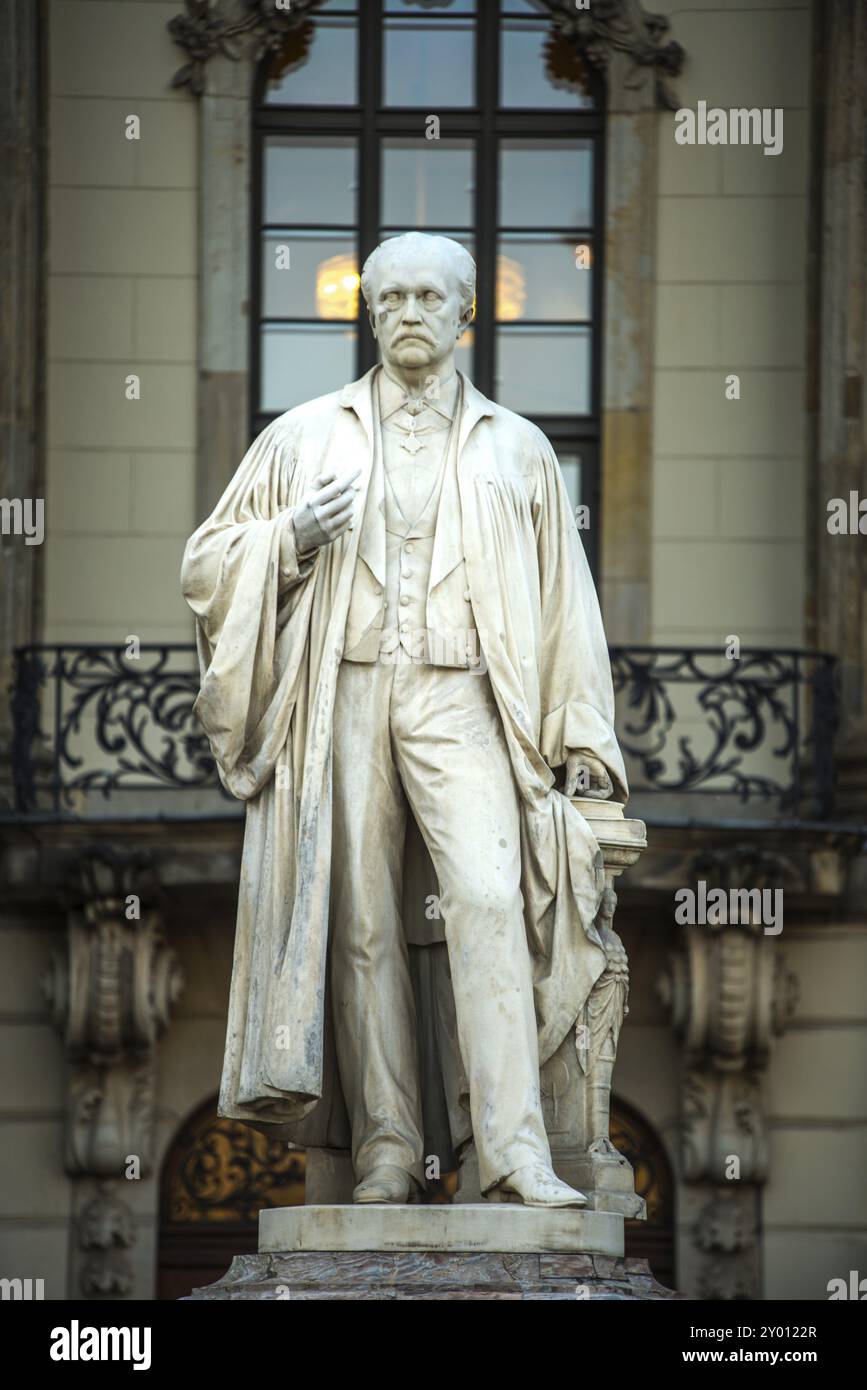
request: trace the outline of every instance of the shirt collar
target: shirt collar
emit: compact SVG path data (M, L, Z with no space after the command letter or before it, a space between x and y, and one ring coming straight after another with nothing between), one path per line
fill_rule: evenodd
M396 411L409 397L409 393L382 369L377 374L378 382L380 414L383 420ZM459 375L455 372L443 388L439 397L430 399L429 403L441 416L449 421L453 419L460 386Z

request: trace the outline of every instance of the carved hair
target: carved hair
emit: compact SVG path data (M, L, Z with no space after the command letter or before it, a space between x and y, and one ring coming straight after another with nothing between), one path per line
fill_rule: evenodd
M387 239L375 248L364 262L361 275L361 289L366 305L371 306L371 275L376 271L379 260L385 252L407 245L407 249L415 249L419 243L436 243L435 249L440 253L447 252L453 261L462 296L462 309L472 308L475 300L476 278L476 265L471 255L459 243L448 237L416 232L408 232Z

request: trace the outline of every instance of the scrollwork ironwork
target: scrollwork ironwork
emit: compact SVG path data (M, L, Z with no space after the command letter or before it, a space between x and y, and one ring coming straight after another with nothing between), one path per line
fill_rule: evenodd
M785 812L808 806L821 817L830 813L833 784L833 742L837 706L835 659L821 653L773 650L744 650L739 660L728 660L713 648L615 647L610 650L617 707L617 733L627 761L632 791L729 794L742 801L773 799ZM219 782L206 737L193 712L199 681L192 645L142 646L136 659L120 647L29 647L17 652L17 674L12 703L15 724L13 761L19 812L45 811L48 797L57 816L75 810L77 800L94 794L106 799L121 791L217 791L231 801ZM54 728L48 739L41 719ZM35 754L50 744L50 755Z
M794 808L804 797L804 752L809 749L812 766L812 788L821 815L830 809L833 774L832 751L836 704L834 659L826 654L783 650L744 651L738 659L727 659L718 648L612 648L612 671L616 696L620 696L619 740L625 754L639 770L632 789L638 789L641 780L656 791L689 792L699 789L737 796L743 803L751 798L774 798L784 810ZM693 733L675 733L684 711L676 709L671 694L676 687L692 687L695 710L701 717L705 746L697 752ZM771 756L781 775L773 776L749 767L749 755L760 752ZM812 725L809 734L803 725L807 695L811 701Z
M34 768L33 746L36 739L45 740L39 706L41 692L54 704L52 803L57 814L74 809L81 797L95 792L105 798L121 790L222 790L206 737L192 713L199 682L191 645L141 646L135 658L125 648L91 647L25 648L17 654L17 679L13 702L16 732L14 766L19 811L39 810L40 790Z

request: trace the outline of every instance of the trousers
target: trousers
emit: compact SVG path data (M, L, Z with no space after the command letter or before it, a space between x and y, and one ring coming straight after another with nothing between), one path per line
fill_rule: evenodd
M396 664L342 662L338 675L333 728L333 825L330 983L338 1069L351 1123L353 1164L358 1180L383 1163L401 1166L423 1186L425 1161L414 1004L406 940L402 925L403 860L407 815L414 815L437 875L461 1056L468 1083L470 1114L483 1192L528 1162L551 1162L542 1113L532 973L523 915L518 799L500 718L487 674L401 661Z

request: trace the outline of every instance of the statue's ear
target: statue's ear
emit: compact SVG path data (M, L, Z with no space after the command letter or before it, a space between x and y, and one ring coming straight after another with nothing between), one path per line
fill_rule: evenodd
M458 340L464 334L471 324L474 316L473 306L470 306L462 311L459 322Z

